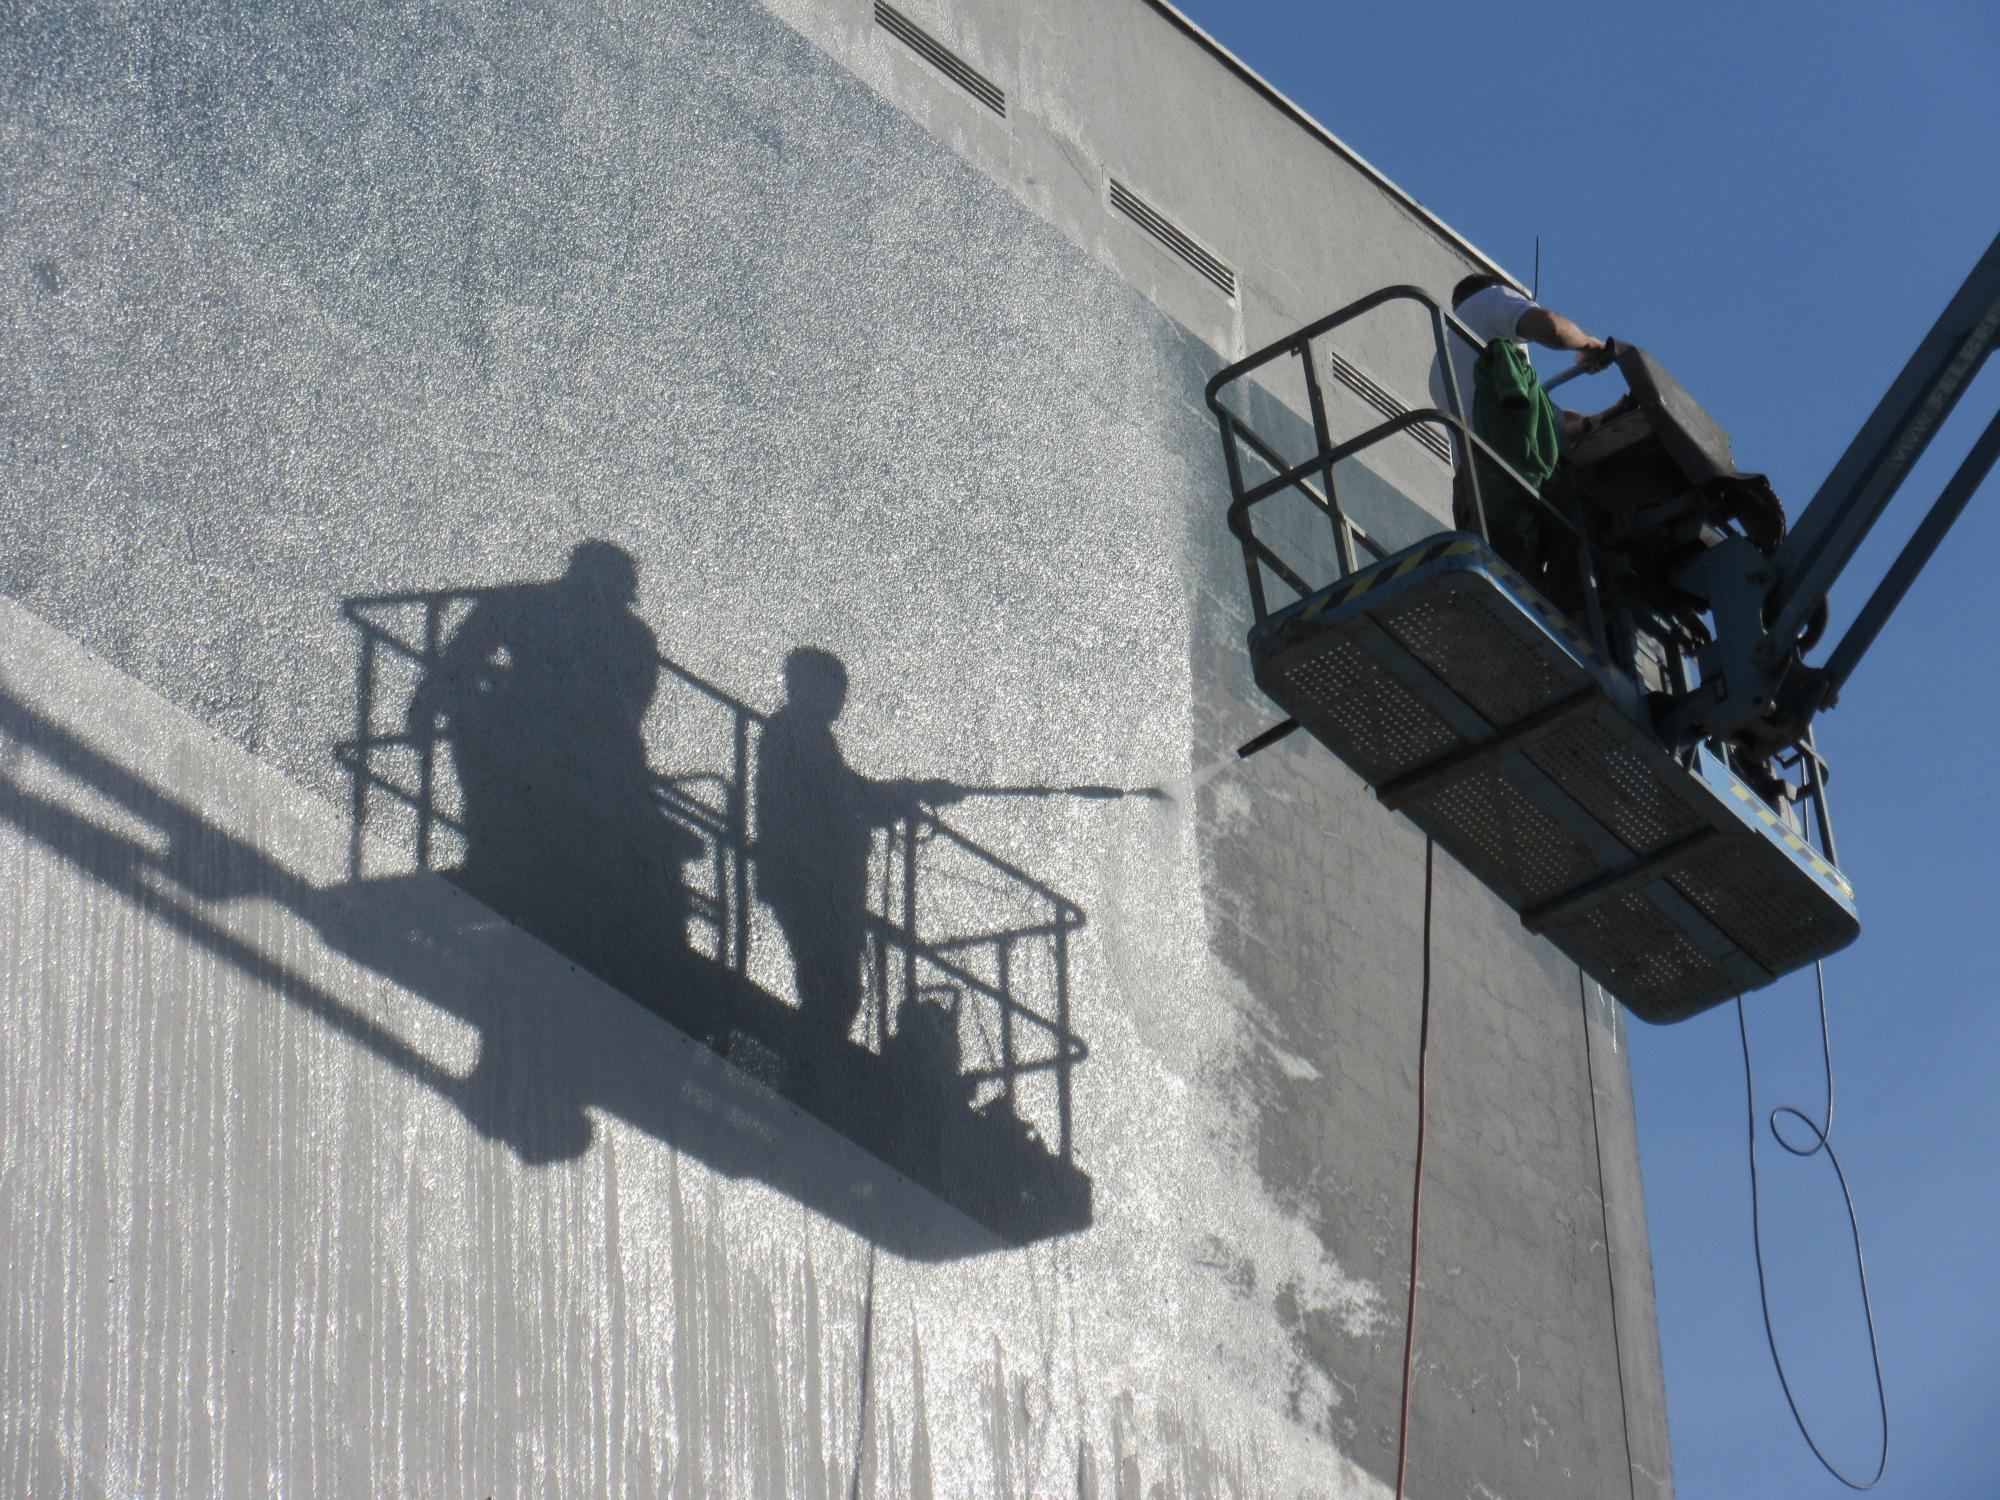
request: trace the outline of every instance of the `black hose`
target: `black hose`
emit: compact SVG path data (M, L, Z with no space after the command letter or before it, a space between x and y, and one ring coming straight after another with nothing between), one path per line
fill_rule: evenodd
M1769 1118L1771 1133L1781 1147L1796 1157L1809 1157L1824 1152L1835 1173L1849 1219L1881 1423L1882 1441L1877 1467L1867 1481L1856 1481L1836 1467L1819 1447L1802 1416L1780 1356L1772 1324L1762 1246L1757 1181L1754 1085L1749 1043L1741 996L1735 1001L1745 1070L1753 1242L1761 1306L1768 1347L1782 1388L1798 1429L1819 1463L1840 1483L1857 1490L1873 1489L1885 1473L1889 1436L1889 1426L1879 1347L1870 1298L1862 1244L1852 1193L1830 1141L1834 1108L1834 1089L1823 964L1815 963L1826 1090L1826 1124L1817 1126L1803 1111L1786 1104L1772 1109ZM1810 1133L1811 1144L1797 1147L1786 1139L1777 1125L1781 1115L1797 1120Z

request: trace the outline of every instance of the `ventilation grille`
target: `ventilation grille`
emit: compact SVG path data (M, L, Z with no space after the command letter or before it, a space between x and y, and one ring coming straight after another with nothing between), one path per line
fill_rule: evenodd
M998 115L1006 117L1006 101L1003 89L896 9L880 0L876 0L874 12L876 22Z
M1333 376L1366 403L1385 417L1392 418L1402 415L1409 409L1361 370L1335 351L1329 350L1326 357ZM1433 426L1421 426L1405 429L1407 435L1418 442L1442 462L1451 464L1451 450L1448 438Z
M1189 236L1113 177L1109 182L1109 200L1112 208L1129 218L1165 247L1232 299L1236 293L1236 275L1231 268L1204 249Z

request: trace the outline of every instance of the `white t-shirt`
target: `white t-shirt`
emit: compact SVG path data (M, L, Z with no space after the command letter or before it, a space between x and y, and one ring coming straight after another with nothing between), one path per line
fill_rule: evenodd
M1515 335L1522 315L1538 305L1509 286L1501 285L1485 288L1467 298L1455 311L1456 318L1482 340L1513 339L1526 355L1527 345ZM1457 334L1448 330L1449 346L1463 412L1469 422L1472 410L1474 367L1478 353ZM1451 410L1441 370L1434 363L1430 379L1432 401L1440 410Z

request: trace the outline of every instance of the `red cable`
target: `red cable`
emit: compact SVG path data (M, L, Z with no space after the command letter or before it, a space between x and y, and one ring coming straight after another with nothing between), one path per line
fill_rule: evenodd
M1427 1067L1431 977L1431 931L1434 849L1434 841L1427 836L1426 847L1422 982L1417 1089L1418 1125L1412 1215L1410 1269L1397 1460L1396 1500L1403 1500L1406 1469L1417 1294L1423 1172L1427 1118Z

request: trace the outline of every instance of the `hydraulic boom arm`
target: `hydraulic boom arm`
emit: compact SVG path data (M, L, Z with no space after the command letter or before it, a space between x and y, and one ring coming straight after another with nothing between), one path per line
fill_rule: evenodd
M1776 579L1764 614L1771 623L1756 655L1761 669L1782 676L1794 642L2000 340L2000 238L1996 236L1814 496L1773 560ZM1996 413L1820 670L1779 697L1805 718L1831 701L2000 454L2000 413Z

